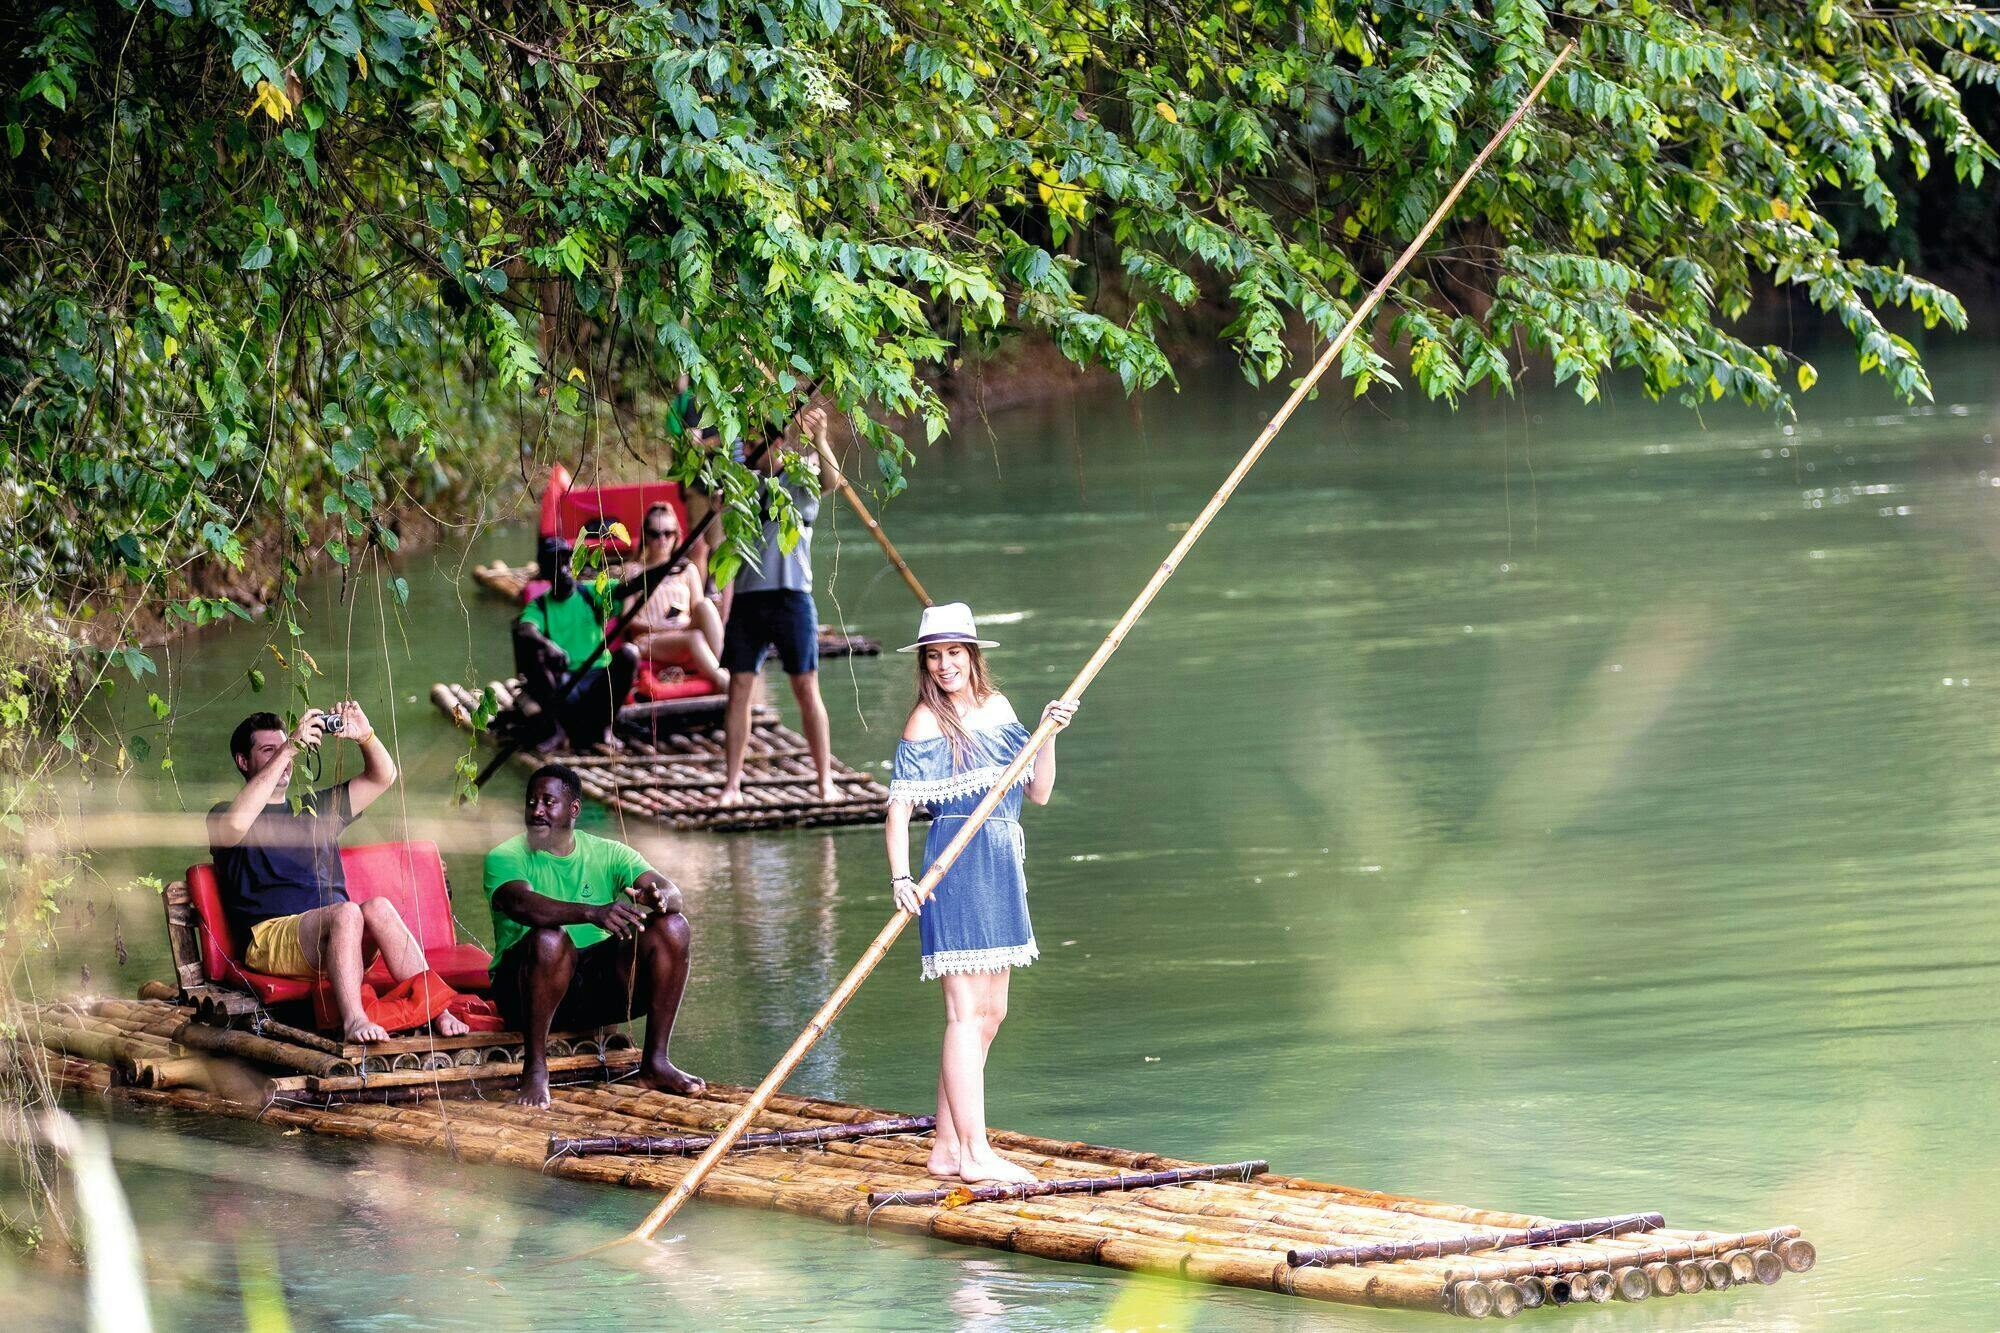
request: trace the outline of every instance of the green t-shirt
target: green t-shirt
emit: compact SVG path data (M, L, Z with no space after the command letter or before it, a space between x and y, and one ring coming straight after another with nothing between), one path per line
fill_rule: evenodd
M571 854L565 857L530 848L525 834L513 837L490 851L485 858L484 885L492 910L496 969L500 957L528 934L531 927L502 912L491 900L499 886L523 880L537 893L560 902L606 904L653 869L637 851L623 843L578 831ZM610 937L602 928L586 924L570 924L566 928L577 948L587 947Z
M605 608L595 588L579 582L570 598L558 599L550 592L533 601L522 615L528 622L542 629L549 639L567 655L571 670L579 669L602 643Z

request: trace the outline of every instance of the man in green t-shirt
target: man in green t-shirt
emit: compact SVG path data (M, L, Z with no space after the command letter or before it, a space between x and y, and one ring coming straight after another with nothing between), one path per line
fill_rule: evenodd
M627 643L601 654L609 608L641 588L650 593L651 586L636 579L612 589L608 597L595 586L577 582L571 568L572 547L561 541L548 541L539 554L540 571L550 584L549 590L529 603L514 623L514 655L525 693L538 705L541 734L537 748L544 752L563 746L581 752L612 736L614 714L629 692L639 664L639 650ZM590 670L578 670L594 660Z
M550 763L537 770L527 785L524 832L486 854L484 879L494 923L493 996L509 1026L524 1033L523 1077L517 1101L533 1106L549 1105L546 1047L550 1031L592 1028L629 1020L644 1011L647 1021L639 1083L658 1090L692 1096L705 1082L676 1068L668 1057L669 1040L689 974L690 932L680 890L626 844L575 830L583 787L576 773L564 765Z

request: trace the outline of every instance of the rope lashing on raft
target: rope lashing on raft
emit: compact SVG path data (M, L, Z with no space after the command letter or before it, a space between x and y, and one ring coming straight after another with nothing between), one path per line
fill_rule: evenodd
M1093 1195L1232 1178L1244 1182L1268 1170L1268 1162L1260 1159L1217 1165L1181 1168L1131 1175L1121 1172L1116 1175L986 1186L961 1185L922 1191L868 1191L868 1203L875 1208L895 1204L911 1206L954 1208L977 1202L993 1202L1068 1194Z
M775 1147L807 1147L836 1142L934 1131L935 1116L905 1116L848 1124L838 1124L744 1135L733 1145L732 1152ZM612 1136L570 1137L550 1135L548 1145L548 1161L552 1162L566 1156L684 1156L706 1149L714 1140L714 1134L664 1136Z
M1666 1226L1662 1214L1652 1212L1555 1223L1542 1227L1472 1233L1419 1240L1288 1250L1287 1261L1291 1267L1319 1267L1462 1255L1496 1249L1528 1248L1654 1231Z

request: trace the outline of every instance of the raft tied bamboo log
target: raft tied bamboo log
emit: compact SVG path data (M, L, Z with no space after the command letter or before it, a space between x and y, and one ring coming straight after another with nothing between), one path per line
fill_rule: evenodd
M1290 1249L1286 1261L1294 1267L1369 1263L1454 1254L1469 1254L1485 1250L1540 1247L1572 1240L1586 1240L1659 1230L1666 1224L1660 1213L1645 1213L1563 1222L1552 1226L1469 1235L1427 1241Z
M1244 1180L1225 1165L1169 1188L1113 1188L1141 1174L1205 1168L1197 1161L993 1128L988 1135L996 1151L1049 1182L1095 1180L1088 1192L993 1199L962 1207L871 1202L870 1195L917 1197L938 1184L928 1173L931 1134L819 1136L816 1151L734 1153L709 1179L704 1198L858 1227L911 1232L937 1241L1263 1290L1282 1296L1445 1314L1506 1318L1537 1305L1642 1299L1743 1285L1745 1291L1813 1264L1814 1252L1794 1226L1743 1232L1659 1229L1519 1248L1452 1253L1439 1240L1562 1226L1561 1219L1447 1203L1266 1172ZM550 1136L705 1137L744 1105L747 1090L714 1084L687 1098L611 1081L591 1056L576 1071L552 1071L552 1106L533 1110L493 1096L509 1079L453 1083L415 1072L370 1078L367 1087L313 1090L318 1079L278 1062L256 1080L236 1061L200 1061L209 1071L237 1073L213 1086L142 1087L123 1072L149 1067L164 1071L178 1047L167 1040L193 1012L183 1005L85 1002L25 1008L21 1033L0 1046L0 1057L37 1061L70 1097L97 1094L132 1105L256 1121L273 1133L302 1130L557 1175L576 1181L660 1191L686 1176L692 1160L682 1156L547 1157ZM758 1114L757 1133L860 1131L912 1118L835 1101L774 1094ZM1287 1247L1331 1245L1413 1244L1442 1254L1353 1265L1293 1267ZM55 1052L73 1037L121 1043L127 1050L170 1053L123 1066Z
M852 1124L748 1134L741 1137L732 1150L740 1152L773 1147L788 1148L930 1131L936 1127L934 1116L906 1116ZM548 1144L548 1158L623 1155L686 1155L703 1150L713 1142L714 1135L565 1137L551 1134Z
M1567 43L1458 179L1412 240L1356 309L1189 526L1061 697L1079 699L1293 414L1425 244L1479 170L1530 109L1577 46L1574 40ZM740 1113L678 1183L626 1238L648 1240L691 1196L838 1015L914 915L899 909L749 1098ZM1046 713L1022 748L919 879L918 899L925 899L1058 729Z
M867 1197L871 1207L893 1204L955 1208L972 1203L1031 1199L1055 1195L1078 1194L1095 1195L1222 1179L1247 1180L1268 1171L1268 1161L1249 1160L1227 1164L1173 1169L1133 1175L1117 1175L982 1186L962 1184L946 1188L915 1191L871 1191Z

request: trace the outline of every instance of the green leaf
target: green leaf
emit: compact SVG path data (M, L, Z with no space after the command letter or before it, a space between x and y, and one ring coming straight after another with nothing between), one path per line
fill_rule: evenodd
M273 257L273 251L268 242L258 242L245 249L239 261L239 270L252 271L260 270L268 266Z

